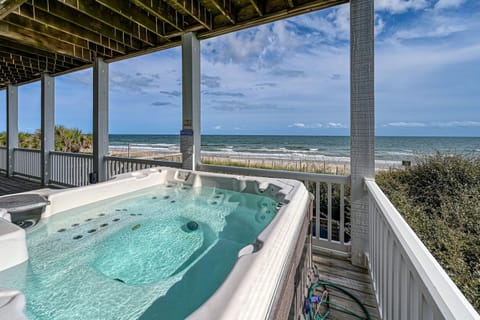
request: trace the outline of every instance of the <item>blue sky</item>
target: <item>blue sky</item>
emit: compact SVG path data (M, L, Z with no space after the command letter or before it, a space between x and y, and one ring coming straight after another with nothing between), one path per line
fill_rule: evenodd
M349 135L349 8L347 4L211 39L202 41L202 134L285 134L308 135ZM376 135L480 136L480 2L476 0L376 0L375 30L376 34ZM156 133L175 134L179 132L181 121L181 49L177 48L110 64L110 133ZM79 128L86 132L91 132L92 71L90 69L58 77L56 81L56 123ZM20 87L19 126L21 131L32 131L40 127L39 82ZM0 132L5 129L5 91L0 91Z

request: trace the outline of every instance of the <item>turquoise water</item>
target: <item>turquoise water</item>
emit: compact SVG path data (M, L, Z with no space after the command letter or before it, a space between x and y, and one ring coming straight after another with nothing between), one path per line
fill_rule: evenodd
M0 272L0 286L17 288L26 294L27 301L27 316L32 320L74 319L182 319L195 310L218 288L234 265L239 250L246 245L254 242L257 236L274 217L277 203L270 198L212 188L193 188L179 184L162 186L147 189L122 198L117 198L57 214L49 219L48 223L39 225L27 234L30 260L19 266Z

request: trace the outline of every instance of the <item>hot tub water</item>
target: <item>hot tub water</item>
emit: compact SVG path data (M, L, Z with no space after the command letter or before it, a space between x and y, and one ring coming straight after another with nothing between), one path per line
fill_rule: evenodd
M191 313L211 295L227 276L234 264L241 248L253 242L275 215L278 203L268 197L207 187L198 188L180 184L168 184L154 187L128 195L58 213L36 226L27 234L30 260L0 273L0 285L15 288L25 293L27 300L27 314L30 319L136 319L157 319L159 309L164 319L180 319Z

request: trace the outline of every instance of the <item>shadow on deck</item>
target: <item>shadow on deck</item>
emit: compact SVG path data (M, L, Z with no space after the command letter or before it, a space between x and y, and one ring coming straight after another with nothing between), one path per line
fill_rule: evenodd
M364 305L368 311L371 319L380 319L371 280L367 269L354 266L346 259L318 253L313 253L313 262L318 273L318 280L330 282L339 285L359 299ZM329 319L360 319L341 310L343 306L357 315L364 315L360 307L354 300L338 290L331 288L327 288L330 296L331 305ZM315 295L321 296L324 288L319 286L315 292ZM318 311L323 313L327 310L322 306ZM336 309L333 304L341 306Z
M0 196L17 193L25 192L40 189L44 187L38 182L17 177L7 177L3 174L0 174Z

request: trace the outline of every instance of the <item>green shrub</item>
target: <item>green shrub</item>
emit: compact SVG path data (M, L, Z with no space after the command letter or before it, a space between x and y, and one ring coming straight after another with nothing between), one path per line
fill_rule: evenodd
M83 133L78 129L68 129L63 126L55 126L55 151L72 152L79 152L83 149L87 149L92 147L92 135ZM34 134L21 132L18 134L19 144L19 148L40 149L41 147L41 134L40 130L36 130ZM6 145L6 133L2 132L0 135L0 146Z
M426 246L475 308L480 311L480 158L469 157L457 155L447 155L437 154L418 159L416 165L404 171L381 172L376 176L376 181Z

